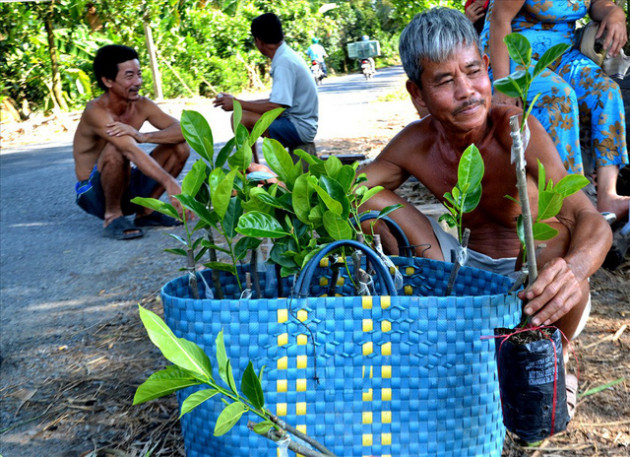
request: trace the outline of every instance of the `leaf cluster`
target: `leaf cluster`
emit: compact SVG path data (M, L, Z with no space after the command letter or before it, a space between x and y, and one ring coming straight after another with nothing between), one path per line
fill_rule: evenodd
M215 396L220 395L225 407L218 417L214 427L214 436L221 436L235 426L243 415L250 411L262 418L263 422L257 424L254 429L257 433L264 434L275 425L269 420L270 414L264 409L265 401L262 386L264 366L257 375L250 361L241 378L239 390L236 384L231 362L227 355L222 330L215 339L216 353L216 362L221 383L214 376L212 364L208 356L198 345L183 338L176 337L163 320L153 312L139 306L140 317L152 342L159 348L165 358L173 364L162 370L153 373L136 391L133 402L136 405L165 396L185 388L204 385L208 386L189 395L182 403L180 417Z
M459 241L462 242L463 220L463 214L472 212L478 205L481 199L482 191L482 180L485 169L483 160L477 147L473 143L462 154L458 167L458 179L456 184L451 191L444 194L444 204L449 212L440 216L439 220L444 221L451 227L457 227L458 231Z

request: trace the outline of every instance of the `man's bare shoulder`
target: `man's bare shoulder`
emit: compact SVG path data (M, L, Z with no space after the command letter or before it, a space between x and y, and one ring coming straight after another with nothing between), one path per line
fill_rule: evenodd
M411 150L416 151L422 149L424 145L430 144L431 138L435 138L436 131L432 124L429 116L422 119L414 121L406 126L392 139L383 152L391 151L394 152L405 153L405 154Z

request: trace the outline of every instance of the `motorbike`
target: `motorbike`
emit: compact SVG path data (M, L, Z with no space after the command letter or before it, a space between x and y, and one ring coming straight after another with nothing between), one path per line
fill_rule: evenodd
M376 71L375 70L373 62L373 61L370 60L372 59L364 58L360 60L360 64L361 70L366 80L368 80L372 78Z
M325 76L322 69L321 65L318 61L314 60L312 60L310 68L313 77L316 83L316 85L320 85Z

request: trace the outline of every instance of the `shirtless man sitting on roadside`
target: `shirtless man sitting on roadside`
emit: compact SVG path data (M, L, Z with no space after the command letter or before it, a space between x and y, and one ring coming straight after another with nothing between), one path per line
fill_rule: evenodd
M379 185L386 188L367 203L366 209L380 209L399 202L406 206L390 214L407 235L411 244L417 247L417 255L439 260L450 259L450 251L458 246L457 240L443 231L437 223L392 192L412 176L416 176L441 202L445 192L450 192L456 183L459 160L465 149L473 142L479 149L485 164L482 198L476 210L463 216L463 225L471 230L467 265L506 275L513 271L521 248L516 229L516 220L521 207L504 196L517 197L515 166L511 162L510 116L523 112L514 106L501 105L491 106L491 84L487 73L488 59L480 54L477 35L471 23L462 13L446 8L434 8L416 16L401 34L399 47L403 65L409 79L406 86L414 104L426 108L430 115L405 127L385 148L375 160L360 171L366 173L369 187ZM588 317L590 307L588 279L601 265L611 244L612 236L608 225L583 192L579 192L566 199L559 216L548 222L561 232L538 254L539 276L531 286L519 294L527 302L523 311L531 316L533 325L557 325L570 340L580 332ZM538 159L544 164L547 178L556 183L567 174L550 138L537 120L529 116L531 138L526 153L529 198L534 216L537 210Z
M131 239L143 236L142 227L179 225L180 221L129 202L135 196L159 198L166 189L171 203L181 214L181 204L172 196L182 192L176 179L186 162L190 149L183 137L179 122L161 110L153 101L139 95L142 80L139 60L136 51L126 46L108 45L98 50L94 63L94 71L99 86L104 90L104 94L88 103L81 117L73 142L73 153L77 178L76 191L76 202L85 211L104 220L104 236L117 239ZM138 143L150 143L159 145L148 155L139 147ZM146 120L158 131L147 133L139 132ZM133 223L124 217L134 213L136 217Z

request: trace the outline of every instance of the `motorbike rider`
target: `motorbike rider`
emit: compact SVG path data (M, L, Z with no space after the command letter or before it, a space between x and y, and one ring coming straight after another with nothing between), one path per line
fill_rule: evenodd
M320 66L325 77L327 77L327 67L325 62L324 57L329 57L325 50L323 46L319 43L319 39L315 37L312 38L312 43L307 50L307 54L311 60L318 62Z
M374 59L371 56L366 58L369 62L371 67L371 73L374 74L376 73L375 63ZM362 35L361 37L361 41L369 41L369 36L367 35ZM364 58L359 58L359 62L360 64L363 59L364 61Z

